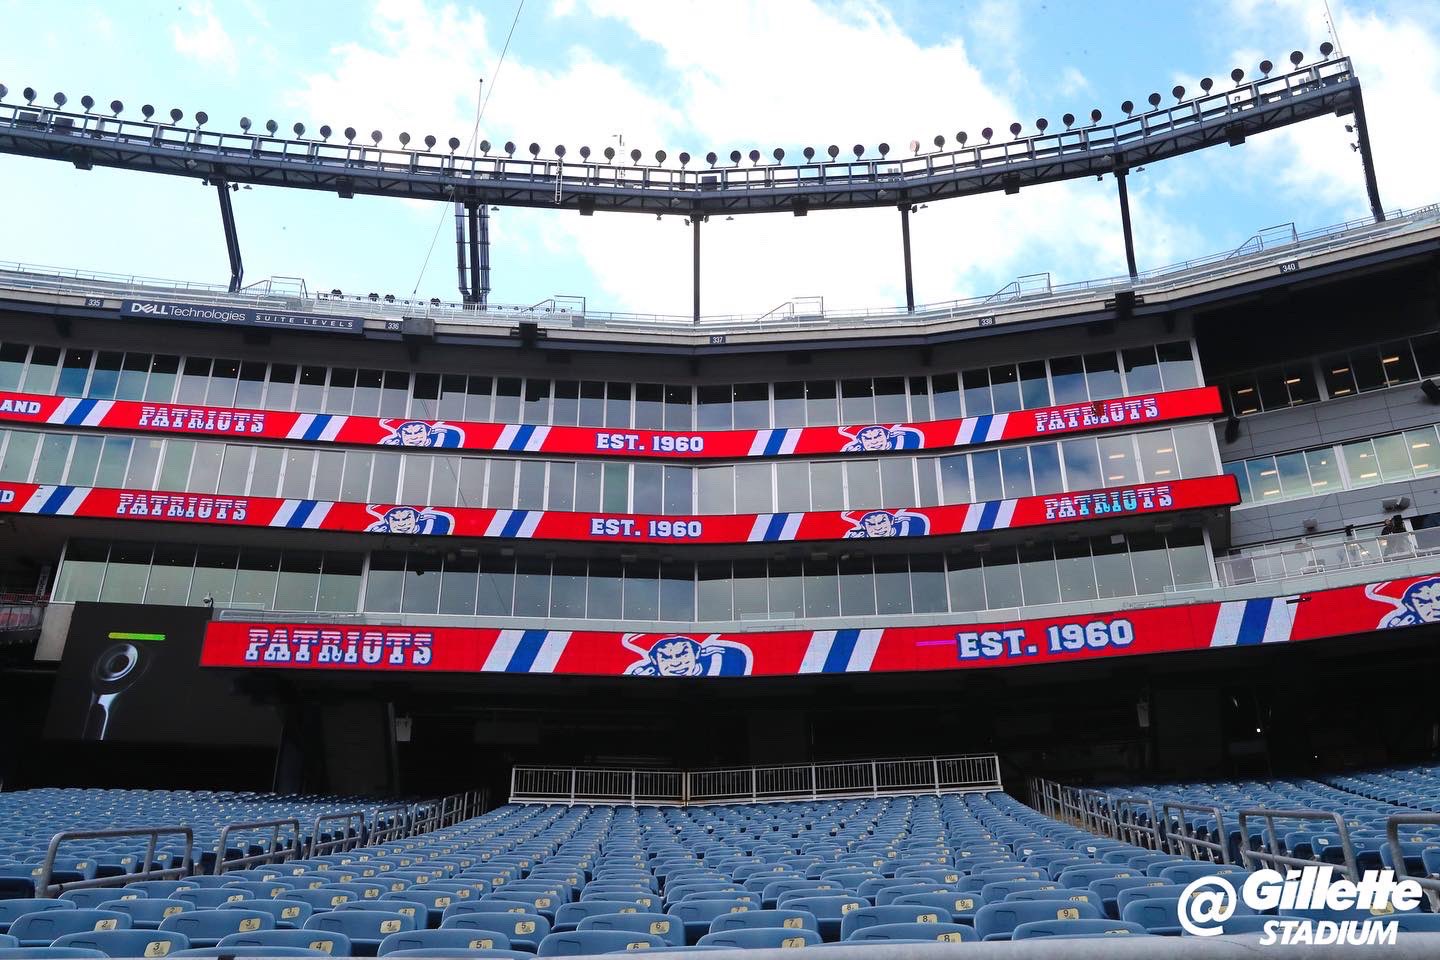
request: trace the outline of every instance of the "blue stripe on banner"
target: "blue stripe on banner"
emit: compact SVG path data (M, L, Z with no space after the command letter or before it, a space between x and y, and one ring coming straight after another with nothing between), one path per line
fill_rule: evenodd
M1000 508L1000 501L989 501L983 506L978 524L977 529L987 531L993 529L997 519Z
M823 673L837 673L846 672L860 633L859 629L837 630L822 669Z
M776 541L780 539L783 534L785 524L789 515L784 513L772 515L764 534L763 540L767 542Z
M977 444L985 442L993 418L992 415L980 415L975 418L975 424L972 436L971 442Z
M1258 645L1262 643L1274 598L1261 598L1247 601L1237 633L1236 645Z
M517 645L504 672L513 673L525 673L529 672L541 650L549 631L541 630L526 630Z
M43 515L53 514L60 509L66 499L74 490L74 486L58 486L40 507L38 512Z
M286 524L287 528L304 528L305 523L315 508L317 501L311 500L301 500L297 505Z
M769 456L774 456L780 453L788 431L781 429L768 431L767 439L764 448L764 455Z
M517 536L528 515L528 511L518 510L512 512L501 531L501 536L508 538Z
M302 439L306 441L318 441L329 423L332 415L317 414L305 432Z
M73 426L82 425L84 420L93 409L97 402L95 399L84 399L79 401L65 421L65 424Z
M519 426L509 446L509 451L523 451L533 434L536 427L532 425Z

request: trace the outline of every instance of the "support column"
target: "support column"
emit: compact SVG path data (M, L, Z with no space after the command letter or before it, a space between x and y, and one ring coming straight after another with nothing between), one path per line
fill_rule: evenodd
M901 217L903 262L907 311L914 313L914 300L911 253L909 218L911 207L910 203L906 202L899 205Z
M698 325L701 313L701 224L702 218L698 213L691 216L693 242L692 246L693 294L693 322Z
M1137 272L1128 196L1127 178L1128 172L1125 168L1119 168L1115 173L1117 184L1127 265L1129 276L1134 280L1137 276Z
M243 266L234 216L231 195L230 184L224 179L211 180L217 191L230 269L229 292L234 293L239 292L243 278Z
M1366 188L1373 218L1376 223L1384 222L1385 216L1378 191L1378 184L1375 172L1361 92L1358 86L1354 91L1354 126L1357 137L1357 145L1362 165Z
M471 235L476 249L472 255L472 263L478 264L478 302L482 310L486 308L491 289L490 270L489 209L485 203L478 205L478 234Z

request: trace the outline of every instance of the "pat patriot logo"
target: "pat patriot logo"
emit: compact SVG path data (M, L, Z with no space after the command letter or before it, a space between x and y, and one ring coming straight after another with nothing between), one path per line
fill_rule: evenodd
M1238 892L1232 879L1240 874L1200 876L1180 893L1177 910L1180 926L1190 936L1209 937L1226 933L1225 924L1238 914L1261 915L1278 909L1282 914L1262 921L1260 945L1282 944L1395 943L1399 925L1390 915L1418 908L1423 892L1415 879L1396 880L1393 870L1367 870L1358 882L1334 878L1334 868L1326 864L1287 870L1285 874L1266 868L1246 874ZM1325 915L1351 914L1340 920Z

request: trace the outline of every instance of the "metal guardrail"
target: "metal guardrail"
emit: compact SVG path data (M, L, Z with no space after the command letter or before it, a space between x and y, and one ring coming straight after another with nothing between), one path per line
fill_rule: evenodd
M976 755L711 769L694 771L572 768L517 767L512 770L510 802L607 803L683 806L694 804L854 798L923 792L946 793L977 792L1002 789L998 757L993 754Z
M1204 860L1229 865L1230 859L1224 825L1223 813L1220 807L1166 800L1162 802L1163 828L1168 841L1168 851L1196 860ZM1210 814L1215 820L1218 840L1214 841L1196 836L1183 817L1185 811Z
M1313 859L1299 858L1280 853L1281 844L1275 828L1275 818L1328 821L1335 824L1340 837L1344 869L1350 880L1358 882L1359 876L1356 858L1348 827L1343 816L1336 812L1305 810L1284 810L1256 808L1238 810L1241 858L1246 868L1253 870L1259 865L1272 868L1313 866L1320 861L1318 857ZM1265 819L1264 846L1262 850L1251 850L1246 822L1257 817Z
M1111 795L1109 802L1114 836L1123 842L1157 851L1167 852L1162 826L1157 818L1154 801L1149 798L1136 796L1115 797ZM1145 814L1144 820L1139 816Z
M1432 912L1440 912L1440 879L1422 871L1419 876L1410 875L1399 834L1399 828L1404 825L1440 825L1440 814L1431 813L1426 814L1402 814L1390 816L1386 822L1386 835L1391 853L1392 866L1397 880L1411 879L1416 881L1425 892L1430 903ZM1434 846L1440 849L1440 839L1436 839Z
M382 844L410 836L415 817L416 805L399 803L379 806L371 814L371 833L367 841L371 844Z
M365 820L363 810L351 810L318 815L314 822L307 857L311 858L334 852L343 852L362 845L365 826ZM335 835L335 830L330 828L331 837L327 840L321 840L322 835L327 832L323 827L328 824L335 824L339 830L339 836Z
M66 831L55 834L48 844L45 856L36 874L35 895L39 898L55 898L66 891L111 886L122 886L127 883L142 880L175 879L189 875L192 869L194 848L192 828L184 825L85 831ZM146 853L140 869L120 876L78 880L54 883L55 864L60 846L65 842L79 840L113 839L123 837L147 837ZM180 867L156 867L156 854L160 836L184 836L184 853Z
M1292 577L1334 572L1340 570L1365 568L1391 562L1440 555L1440 529L1429 528L1416 531L1356 540L1341 540L1316 544L1293 544L1284 549L1262 550L1216 559L1217 576L1222 587L1287 579Z
M277 864L297 857L302 843L299 820L292 817L272 820L230 823L225 825L221 830L216 843L214 874L219 875L231 869L246 869L253 866L273 863ZM234 859L227 859L228 843L231 834L270 830L267 851L257 854L244 854ZM288 826L290 832L286 845L282 846L282 830Z

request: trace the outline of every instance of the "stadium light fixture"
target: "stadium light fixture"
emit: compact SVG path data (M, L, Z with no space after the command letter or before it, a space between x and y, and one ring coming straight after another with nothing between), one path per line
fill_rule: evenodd
M252 121L247 116L242 116L239 121L239 125L243 132L248 133L252 125ZM346 132L353 140L353 128ZM142 114L146 113L146 107L142 107ZM148 118L148 114L145 116Z
M994 132L992 128L988 126L982 129L981 134L986 143L989 144L992 140Z
M1073 125L1075 120L1074 114L1067 112L1062 117L1062 121L1065 125L1065 129L1069 131Z
M437 141L436 137L428 133L424 138L424 144L425 142L427 152L431 152L435 146Z
M1237 67L1232 70L1230 75L1232 80L1237 87L1240 85L1243 80L1245 73L1243 69Z
M748 157L752 164L753 165L757 164L761 156L760 151L757 149L752 148L748 153Z
M540 151L539 143L533 142L529 145L528 150L532 157L538 159L538 155Z
M1334 50L1334 47L1332 43L1328 41L1321 42L1320 48L1321 57L1328 58Z
M328 125L322 125L319 130L322 139L327 141L332 134L332 128Z
M607 162L612 161L615 155L614 147L608 146L604 148L603 153Z
M504 146L504 150L508 157L512 159L516 149L516 146L513 141L507 141ZM458 146L458 140L455 141Z
M23 96L27 103L27 105L32 105L37 95L35 90L31 87L26 87L22 92Z
M637 148L635 148L630 151L630 158L633 164L639 164L643 153Z
M480 143L480 147L482 152L482 156L488 156L488 153L491 147L490 141L482 139Z
M458 149L460 142L458 138L452 136L448 139L447 144L452 154L453 155Z
M667 152L663 150L657 150L655 154L655 158L657 165L663 165L663 164L667 158ZM758 156L758 152L752 151L754 153Z
M265 126L268 133L273 136L278 132L279 123L272 118L267 120Z
M1043 135L1048 127L1048 120L1043 117L1036 119L1035 124L1037 129L1040 134Z
M114 117L118 118L118 115L123 111L124 107L123 102L117 99L112 101L110 104L110 108Z
M1289 55L1289 59L1293 67L1298 68L1303 61L1304 57L1303 52L1296 50Z
M1098 124L1102 117L1102 112L1097 108L1090 111L1090 117L1093 124Z
M292 125L292 130L296 137L297 138L303 138L306 131L305 125L301 122L297 122Z
M1133 113L1134 106L1133 101L1127 99L1121 103L1121 111L1129 118Z
M1178 102L1184 99L1185 89L1183 85L1177 85L1172 88L1172 95L1175 99Z
M839 151L838 145L832 144L826 148L826 153L833 162L838 157Z
M852 149L856 159L858 161L863 157L865 147L859 143L853 145Z
M1019 138L1022 130L1022 125L1018 122L1012 122L1009 128L1010 132L1014 138Z
M195 122L197 129L207 123L209 119L207 111L198 111L195 116ZM303 133L303 126L301 130Z
M890 145L886 142L882 142L877 146L877 151L882 159L886 158L890 149Z
M778 164L783 162L785 156L785 152L783 148L778 147L773 150L772 154L776 163Z
M913 139L910 142L909 146L912 152L912 156L917 156L920 148L920 144L918 140Z
M1267 59L1263 59L1259 65L1259 68L1263 76L1268 77L1273 68L1273 63Z
M173 124L178 125L185 115L179 108L173 108L169 111L169 115Z
M1152 92L1147 99L1148 102L1151 106L1152 110L1158 108L1162 100L1161 94L1157 92Z
M956 138L961 147L964 148L968 140L968 133L962 130L957 133Z
M812 162L815 155L815 151L813 147L808 146L803 149L802 153L807 163Z
M53 100L57 108L63 108L67 102L67 96L62 92L56 92L53 96Z
M403 149L408 147L411 138L408 132L402 131L398 137Z
M142 116L145 121L149 122L155 111L154 105L148 104L142 105L141 110ZM31 94L31 91L27 89L26 94ZM32 95L29 99L33 99ZM245 126L243 122L241 126Z
M9 92L8 88L2 83L0 83L0 101L3 101L4 97Z
M687 152L682 151L678 157L682 169L686 168L691 159L691 155Z
M91 111L95 103L94 98L87 94L82 96L81 103L84 113L88 115Z
M591 149L586 145L581 145L583 146L578 150L583 161L588 161L591 155Z
M1208 95L1213 87L1214 81L1209 77L1203 77L1200 81L1200 86L1203 94Z
M945 139L944 135L937 134L933 140L934 145L937 150L943 150Z
M742 158L741 154L739 150L732 150L729 156L731 163L738 166Z
M561 144L554 147L554 153L556 157L563 159L566 153L565 145Z
M383 135L381 131L377 129L378 130L372 130L371 135L372 141L377 148L379 143L383 139Z
M718 158L715 152L711 151L706 153L705 160L712 169L716 163Z

